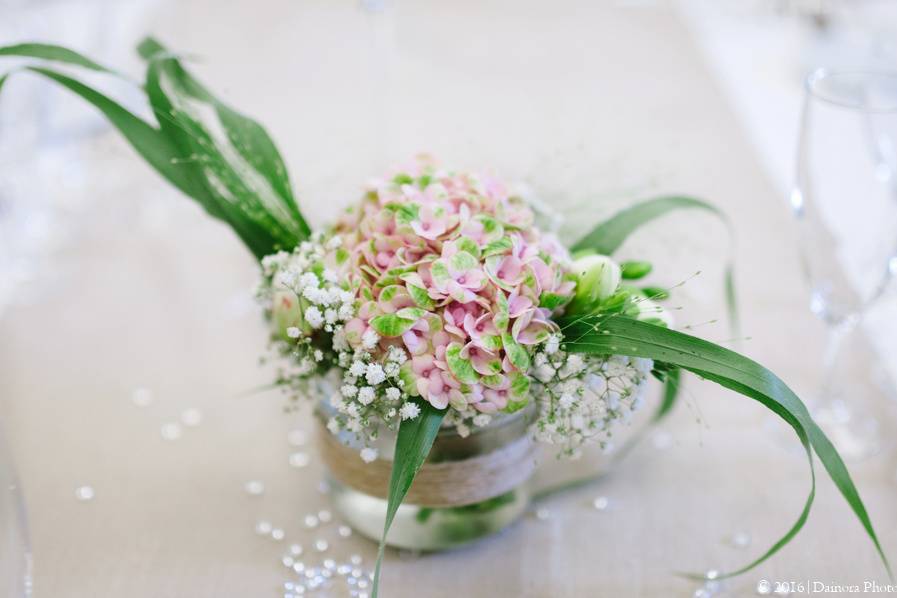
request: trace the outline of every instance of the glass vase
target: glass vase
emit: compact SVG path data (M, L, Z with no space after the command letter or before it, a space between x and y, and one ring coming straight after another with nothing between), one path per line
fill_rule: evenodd
M534 415L535 405L514 413L495 416L488 425L473 430L463 438L454 427L444 427L438 434L430 454L396 515L387 539L388 546L419 551L438 551L471 542L499 531L516 521L528 508L531 495L530 480L535 469L535 449L527 429ZM382 536L387 506L386 498L395 442L395 432L383 433L373 446L378 450L378 459L367 464L358 456L363 444L353 433L345 432L334 435L324 425L334 409L324 399L316 410L320 424L317 435L320 454L325 465L334 509L359 533L376 541Z

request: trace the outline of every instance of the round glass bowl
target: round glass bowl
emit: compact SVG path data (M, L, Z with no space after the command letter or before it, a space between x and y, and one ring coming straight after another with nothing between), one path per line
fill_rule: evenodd
M530 479L535 468L535 450L527 429L532 420L535 405L515 413L496 416L487 426L475 429L466 437L461 437L453 427L446 427L439 432L429 456L395 517L386 543L393 547L423 551L437 551L468 543L502 530L526 512L531 498ZM326 468L334 508L346 522L362 534L378 542L382 534L387 508L386 496L395 442L395 433L384 434L377 440L378 460L365 464L358 455L362 443L351 433L331 434L322 423L318 435L319 448ZM325 423L333 409L325 400L316 409L320 420Z

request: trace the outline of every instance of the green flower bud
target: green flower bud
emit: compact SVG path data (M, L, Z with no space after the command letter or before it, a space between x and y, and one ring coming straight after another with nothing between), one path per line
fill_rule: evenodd
M673 319L667 310L651 299L640 299L635 303L638 310L636 317L637 320L669 328L673 328Z
M629 261L621 263L621 270L622 278L625 279L633 280L642 278L652 271L652 267L651 263L644 261Z
M291 328L297 328L302 332L304 324L299 298L291 291L277 291L272 298L271 317L274 331L277 336L285 341L295 337L290 336L288 330Z
M576 294L572 303L580 310L587 308L612 296L619 286L621 279L621 269L611 258L601 255L593 254L578 258L573 263L573 271L577 278Z

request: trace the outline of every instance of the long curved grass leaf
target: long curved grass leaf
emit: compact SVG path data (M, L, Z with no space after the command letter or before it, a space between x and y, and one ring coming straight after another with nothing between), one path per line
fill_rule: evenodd
M664 381L663 386L662 400L652 418L653 423L659 422L671 412L677 401L680 390L681 382L681 371L678 367L668 372Z
M132 113L110 98L72 77L45 67L35 66L22 67L19 72L28 71L41 75L55 82L79 96L102 112L113 126L122 134L131 145L157 172L175 186L189 195L193 191L190 183L182 170L174 162L179 154L177 148L158 130Z
M838 489L859 520L871 540L889 575L893 579L890 565L883 551L868 514L848 471L836 449L812 418L804 405L791 389L772 372L749 358L704 340L671 330L622 317L608 316L575 317L562 318L560 324L565 338L564 347L566 351L608 355L617 354L645 358L680 367L758 401L785 420L795 431L807 451L812 477L811 491L801 515L788 532L757 560L727 576L743 573L765 561L793 538L804 525L815 495L815 478L811 449L815 452Z
M383 534L379 544L374 576L372 596L376 598L378 594L381 565L384 553L387 535L399 507L411 486L415 477L428 456L445 414L445 410L438 410L426 401L414 399L421 411L416 418L402 421L398 432L391 476L389 486L387 511Z
M570 247L571 251L591 250L604 255L611 255L618 250L629 236L642 226L671 212L682 209L699 209L715 215L725 224L729 233L730 243L734 246L734 231L728 218L719 208L703 200L687 196L663 196L642 201L617 213L605 221L598 224L587 234ZM733 336L739 337L739 323L737 301L735 293L733 255L729 259L725 268L724 289L728 315Z
M311 230L296 205L285 165L275 145L262 126L225 105L188 73L176 56L169 53L156 40L148 39L141 44L140 52L149 62L146 85L147 94L162 129L176 141L184 152L184 159L195 164L197 173L204 179L209 195L215 199L215 209L229 221L241 220L244 228L255 229L258 234L251 241L254 251L266 235L270 236L269 247L258 248L268 254L279 248L288 250L309 236Z
M0 56L34 58L73 65L101 72L120 75L117 71L99 64L87 57L68 48L57 45L32 42L0 47Z

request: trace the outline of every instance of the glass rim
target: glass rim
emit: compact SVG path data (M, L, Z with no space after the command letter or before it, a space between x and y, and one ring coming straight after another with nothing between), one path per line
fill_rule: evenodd
M832 105L848 109L872 113L888 113L897 112L897 70L879 70L867 69L835 70L822 67L812 71L805 79L805 90L809 96ZM821 88L821 83L838 79L857 79L880 80L892 82L895 92L892 100L878 104L851 99Z

